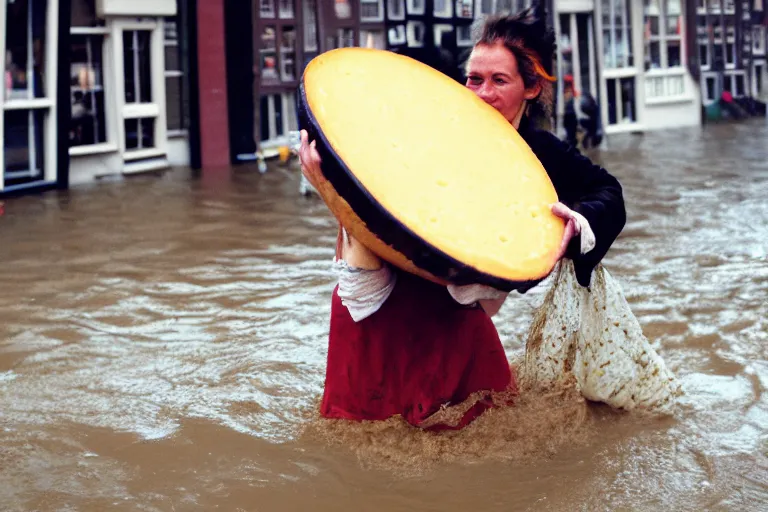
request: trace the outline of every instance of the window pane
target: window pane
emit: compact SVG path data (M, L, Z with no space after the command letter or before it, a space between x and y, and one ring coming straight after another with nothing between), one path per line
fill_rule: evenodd
M152 103L151 78L151 57L150 48L151 32L146 30L123 32L124 79L125 93L125 102L130 103Z
M71 5L71 21L72 27L87 27L102 26L104 25L104 21L97 18L95 7L95 0L72 0Z
M4 142L5 185L43 178L44 155L43 138L44 110L7 110L4 115Z
M743 75L735 75L735 87L734 96L743 96L745 92L745 88L744 84L745 80Z
M709 60L709 55L708 48L707 44L699 44L699 53L700 65L705 67L710 65Z
M260 16L263 18L274 18L275 16L274 0L260 0Z
M317 51L317 7L316 0L303 0L302 3L304 11L303 14L304 39L305 51Z
M166 104L167 124L168 130L180 130L184 129L182 114L183 97L182 92L182 77L166 77Z
M5 29L6 46L5 67L5 75L6 83L10 82L10 87L6 93L7 99L27 99L45 97L44 78L46 16L47 0L18 0L11 2L7 1L6 10L7 25Z
M338 19L349 19L351 16L351 6L349 0L334 0L334 10L335 14Z
M296 31L294 27L289 26L282 28L281 49L281 77L283 81L293 81L296 77Z
M173 45L165 45L165 71L181 71L179 46Z
M681 66L681 42L674 40L667 40L667 66L672 67Z
M155 147L155 133L154 135L155 122L155 118L145 118L143 119L126 119L124 124L125 128L125 144L126 150L135 150L146 149Z
M294 10L294 0L279 0L279 18L287 18L289 19L295 17Z
M654 69L661 68L661 57L660 42L656 41L649 44L649 50L648 59L649 69Z
M102 55L104 36L96 35L71 35L70 91L71 117L69 136L70 146L90 145L106 142L105 97L104 93Z
M261 39L260 64L262 80L264 82L273 82L279 79L277 66L276 27L272 26L268 26L263 28Z

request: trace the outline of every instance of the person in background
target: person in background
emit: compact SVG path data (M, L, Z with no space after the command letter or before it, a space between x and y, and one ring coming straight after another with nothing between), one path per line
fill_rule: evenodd
M581 93L576 89L572 75L565 75L563 80L564 84L564 127L566 131L566 141L576 148L579 143L577 134L580 129L584 132L581 142L583 148L598 147L602 141L603 133L599 105L593 96L588 92Z
M484 285L442 286L390 266L353 238L340 225L334 261L339 283L333 288L325 385L320 410L322 417L352 420L384 420L398 414L413 426L422 427L430 423L428 419L444 405L456 405L471 397L474 402L457 424L429 424L430 429L462 428L493 405L492 392L517 391L516 377L510 366L492 318L509 295ZM466 86L508 120L528 143L549 174L561 201L552 206L552 212L567 222L559 257L573 260L579 284L589 286L593 268L601 261L623 228L626 217L622 188L616 178L549 132L536 127L537 123L551 114L553 102L551 67L555 40L540 11L527 10L517 15L488 17L475 26L475 43L466 66ZM299 154L304 175L315 187L322 175L320 156L303 129Z

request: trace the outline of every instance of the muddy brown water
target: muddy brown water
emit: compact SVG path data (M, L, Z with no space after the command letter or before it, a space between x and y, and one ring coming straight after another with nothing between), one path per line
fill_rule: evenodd
M184 170L5 201L5 213L0 219L0 510L48 510L234 510L283 511L367 510L547 511L768 510L768 133L764 121L616 137L595 157L619 177L625 188L630 221L605 263L620 282L646 333L682 382L686 393L673 418L649 418L577 403L567 392L555 397L528 396L517 408L487 415L463 433L439 436L418 433L396 422L348 427L321 421L314 415L323 384L335 224L320 201L299 196L297 171L275 167L262 176L253 167L219 172L201 179ZM521 356L527 326L547 284L524 295L512 297L495 320L511 360Z

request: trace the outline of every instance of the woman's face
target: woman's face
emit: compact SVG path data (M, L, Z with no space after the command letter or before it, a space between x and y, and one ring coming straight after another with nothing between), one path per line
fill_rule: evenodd
M536 86L526 90L522 77L519 73L516 56L499 41L493 45L479 44L473 50L467 63L467 79L466 86L474 92L477 96L500 112L505 118L517 128L525 101L534 99L538 95L540 87Z

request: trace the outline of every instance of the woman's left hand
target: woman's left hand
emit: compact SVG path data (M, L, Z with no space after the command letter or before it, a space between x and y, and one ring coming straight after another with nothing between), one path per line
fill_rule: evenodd
M560 246L557 261L563 258L570 242L572 238L581 233L580 225L573 211L562 203L559 202L552 205L551 210L555 215L567 221L565 232Z

